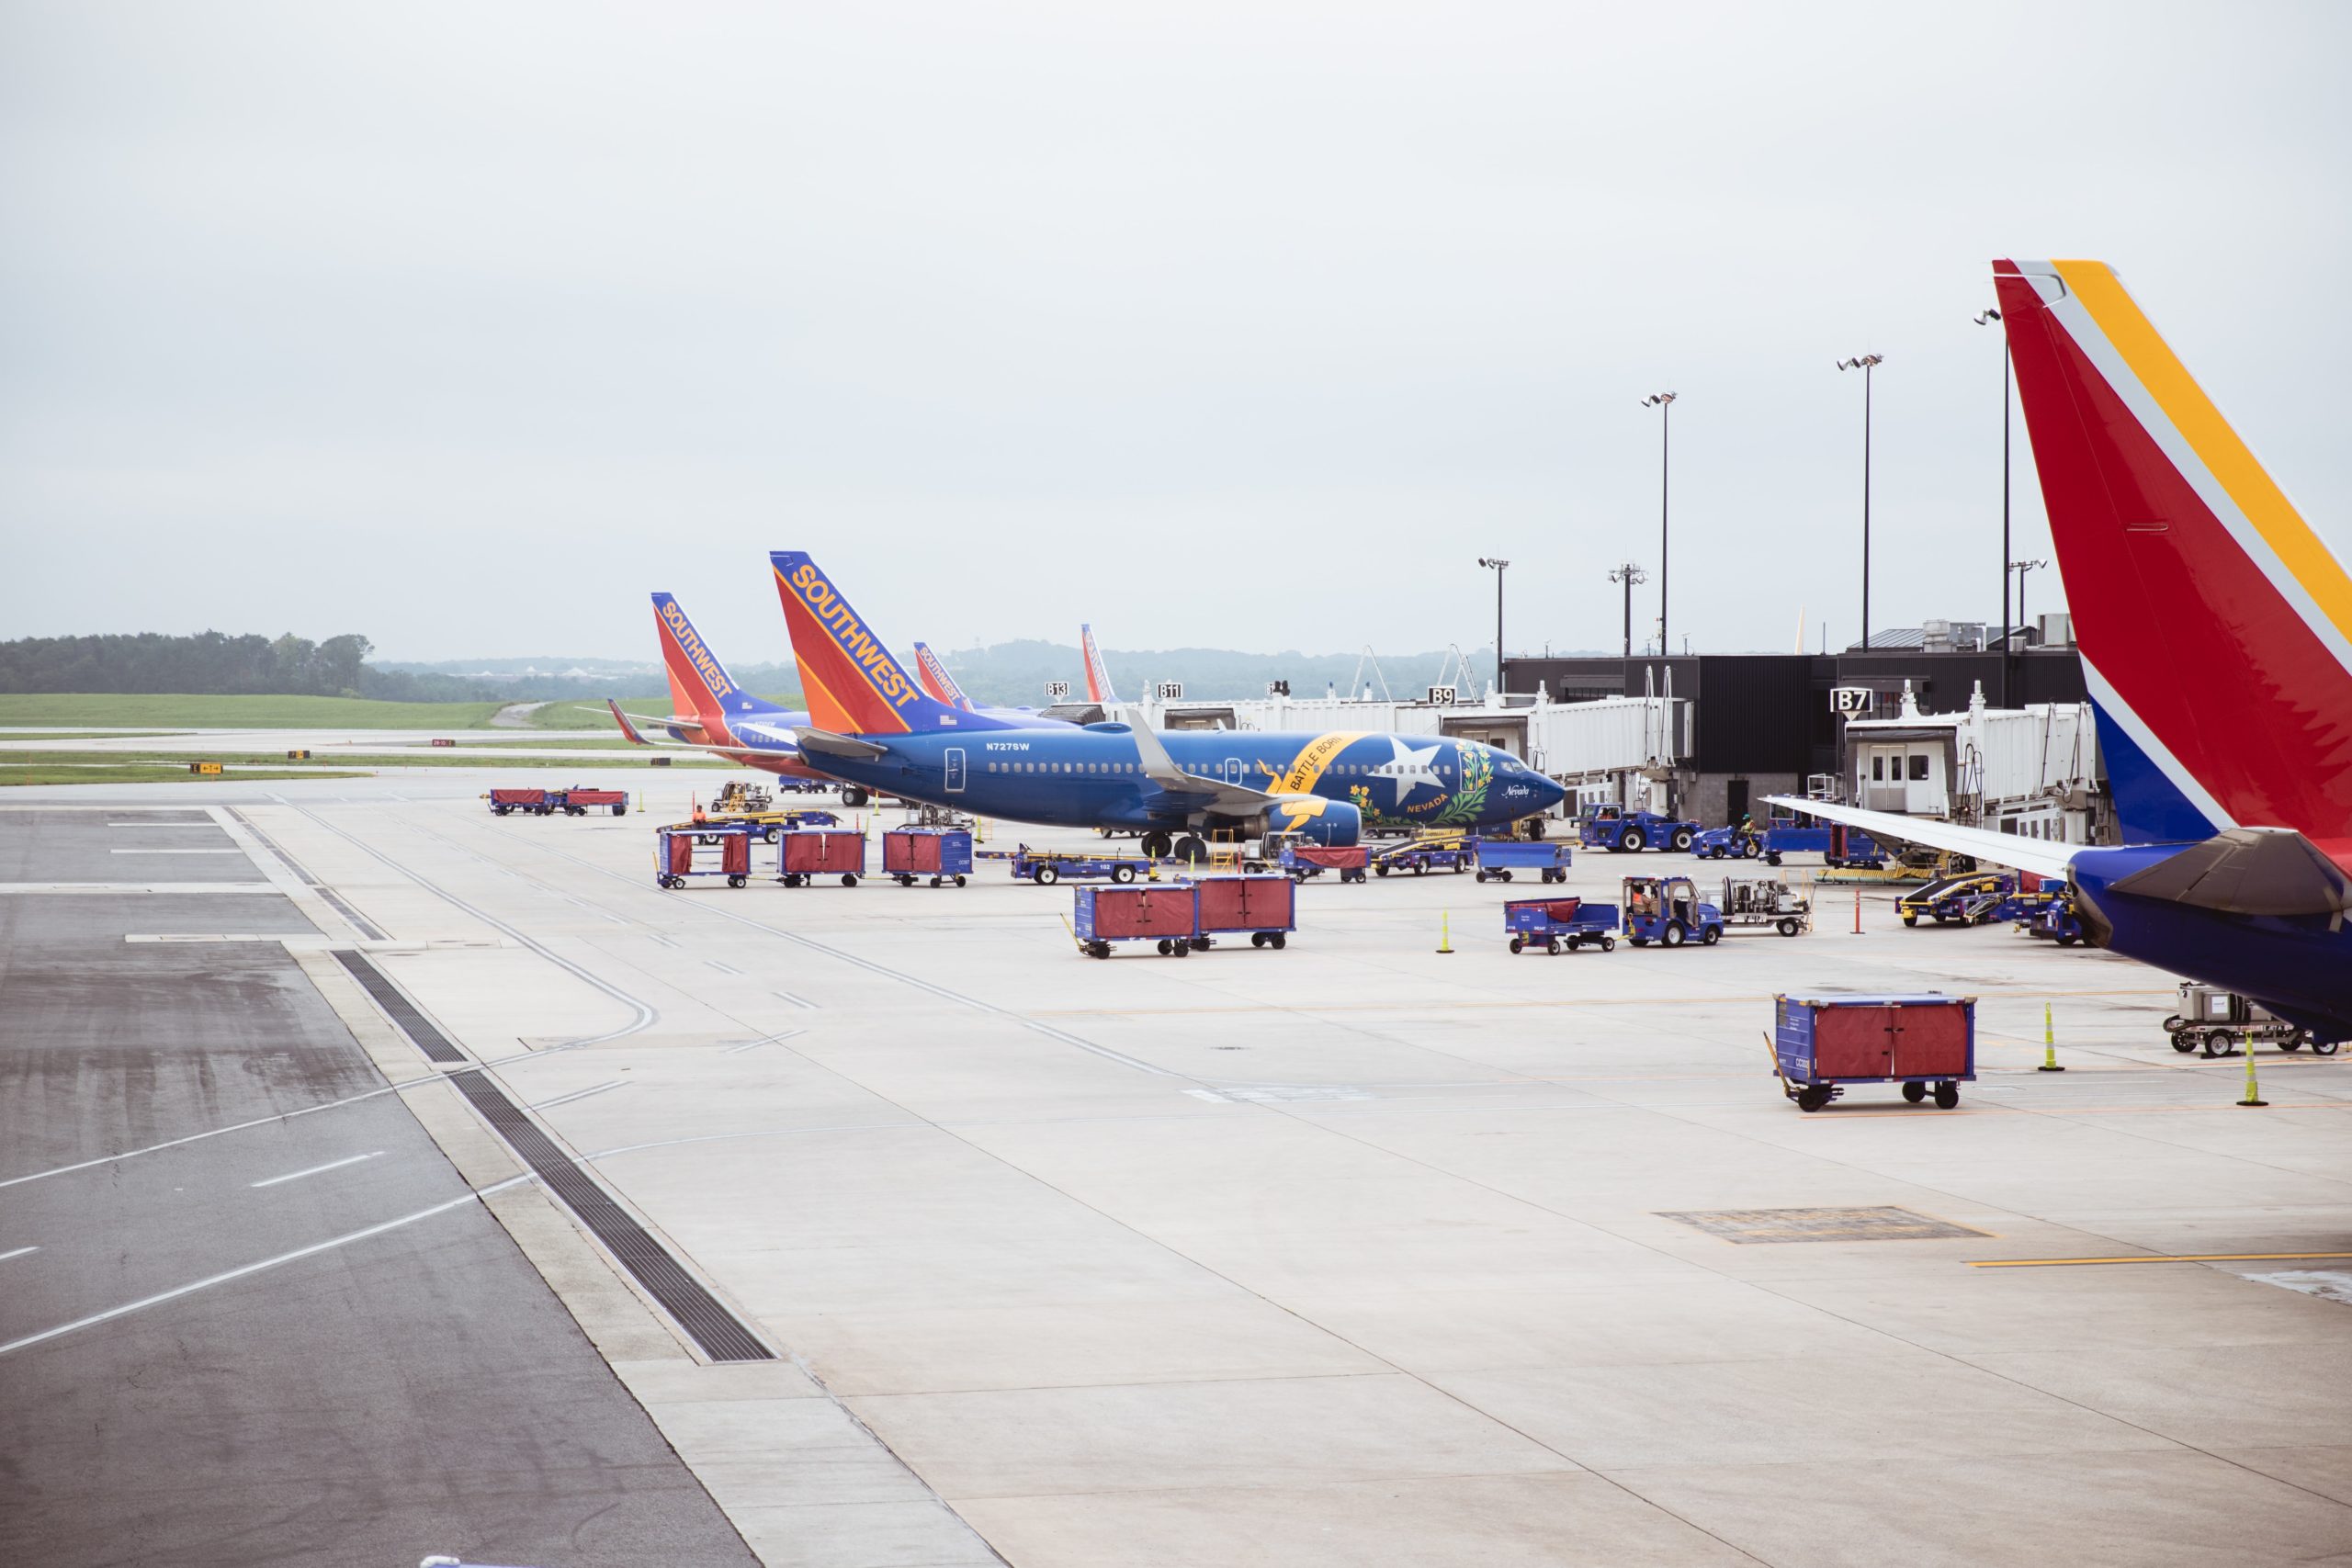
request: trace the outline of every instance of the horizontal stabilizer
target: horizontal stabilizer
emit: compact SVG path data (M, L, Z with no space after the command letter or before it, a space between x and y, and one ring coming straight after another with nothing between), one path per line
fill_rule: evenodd
M1918 844L2041 876L2064 878L2074 857L2083 847L1963 827L1938 819L1868 810L1802 797L1765 796L1769 805L1861 829L1879 840Z
M829 731L804 728L797 732L797 744L804 752L820 756L830 756L856 761L872 761L889 755L888 747Z
M2302 834L2288 829L2236 828L2188 847L2111 885L2116 892L2248 916L2339 916L2352 906L2352 879Z

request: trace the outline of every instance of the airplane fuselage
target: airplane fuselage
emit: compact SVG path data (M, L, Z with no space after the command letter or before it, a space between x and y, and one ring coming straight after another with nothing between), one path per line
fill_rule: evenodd
M1355 806L1366 826L1496 828L1544 810L1564 797L1563 788L1500 750L1470 740L1353 732L1220 731L1161 731L1159 738L1182 774L1276 795L1310 795ZM1125 725L1063 729L979 729L865 738L889 748L887 757L856 761L826 754L814 759L830 773L872 788L982 815L1046 825L1176 829L1225 814L1147 775L1135 739Z

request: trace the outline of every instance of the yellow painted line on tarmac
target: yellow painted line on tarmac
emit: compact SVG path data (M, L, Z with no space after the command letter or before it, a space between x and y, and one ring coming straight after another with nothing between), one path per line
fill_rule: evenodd
M2026 1259L1967 1260L1968 1267L1984 1269L2252 1261L2335 1259L2352 1258L2352 1251L2316 1251L2238 1254L2171 1255Z

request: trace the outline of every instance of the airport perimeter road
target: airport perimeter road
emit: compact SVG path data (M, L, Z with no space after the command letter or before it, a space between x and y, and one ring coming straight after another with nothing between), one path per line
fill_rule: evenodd
M1 811L0 1041L0 1563L34 1564L413 1563L428 1551L531 1565L752 1562L732 1528L396 1094L278 1122L266 1118L381 1089L383 1078L287 951L275 942L126 942L127 934L316 935L299 908L274 891L162 891L172 885L266 884L226 833L198 814ZM159 891L34 890L44 884L108 882L155 884ZM260 1125L118 1159L112 1156L259 1120ZM335 1240L420 1214L426 1216L339 1246Z

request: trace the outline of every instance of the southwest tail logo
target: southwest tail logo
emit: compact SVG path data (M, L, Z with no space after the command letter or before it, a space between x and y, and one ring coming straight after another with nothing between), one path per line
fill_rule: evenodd
M1993 270L2018 389L2126 842L2188 841L2235 826L2291 828L2318 841L2352 839L2352 582L2106 266L2096 262L1997 262Z
M1098 705L1113 705L1118 702L1106 667L1090 625L1081 625L1082 653L1088 701Z
M673 694L673 714L722 720L729 711L748 711L767 705L746 696L704 642L673 596L663 592L651 594L663 662Z
M852 735L888 735L942 729L1009 728L982 715L962 712L927 694L804 551L779 551L771 553L772 565L814 728Z
M934 700L964 711L971 711L975 706L929 645L920 640L912 644L916 660L917 674L923 689Z

